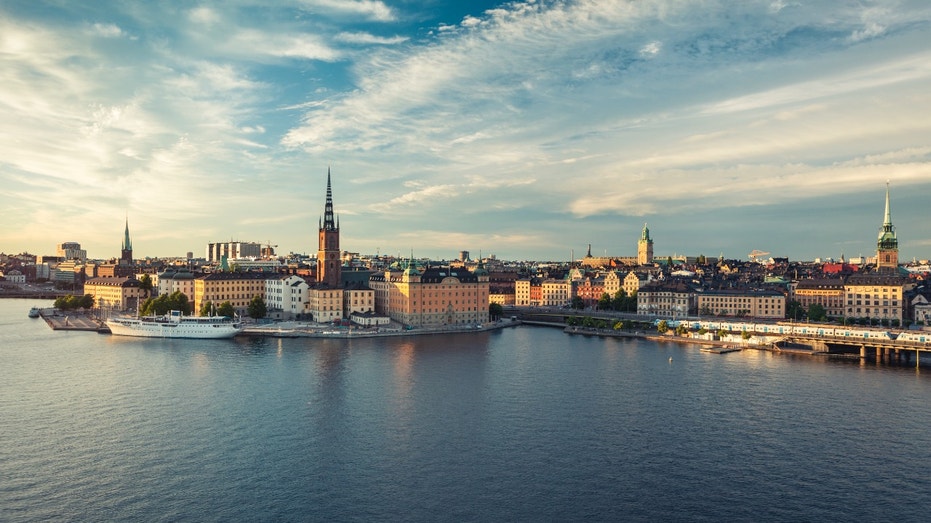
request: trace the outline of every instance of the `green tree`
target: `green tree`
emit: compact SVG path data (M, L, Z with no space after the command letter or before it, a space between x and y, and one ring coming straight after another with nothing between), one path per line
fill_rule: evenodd
M728 331L726 329L720 328L716 333L716 334L719 339L723 339L724 337L728 335Z
M792 300L787 303L786 308L786 319L793 319L797 321L804 318L804 312L801 303L795 300Z
M676 327L675 332L677 336L682 336L688 332L688 328L683 324L681 323Z
M224 301L217 309L217 314L221 316L226 316L231 318L236 315L235 310L230 301Z
M665 334L669 329L668 324L666 320L661 320L657 325L656 330L661 334Z
M752 336L752 334L748 331L743 331L741 336L743 340L749 340Z
M574 296L571 301L571 308L578 310L581 310L585 308L584 300L580 297L578 296Z
M497 303L490 303L489 306L489 316L491 320L497 320L503 316L503 308L501 304Z
M808 306L807 317L812 321L824 321L827 317L826 311L823 305L817 303L813 303Z
M597 305L598 309L603 310L607 310L612 309L613 305L611 297L608 293L603 293L599 300Z
M568 316L566 319L566 324L569 326L577 326L580 324L580 320L578 316Z
M267 305L260 295L255 295L248 305L247 307L247 311L250 317L257 319L265 318L267 314Z
M199 312L199 316L211 316L214 311L214 306L211 301L206 301L202 303L201 308Z
M139 281L140 285L140 289L145 292L145 297L148 298L151 294L152 289L153 291L153 283L151 278L149 274L143 274Z

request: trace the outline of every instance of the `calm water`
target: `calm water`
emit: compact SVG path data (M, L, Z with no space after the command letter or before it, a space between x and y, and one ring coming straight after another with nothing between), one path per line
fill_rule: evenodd
M0 299L0 521L273 521L352 520L356 521L723 520L927 520L931 500L931 371L775 355L754 351L720 355L701 353L694 347L568 336L557 330L523 327L489 333L343 341L256 339L218 341L142 340L73 332L52 332L42 321L26 318L30 301Z

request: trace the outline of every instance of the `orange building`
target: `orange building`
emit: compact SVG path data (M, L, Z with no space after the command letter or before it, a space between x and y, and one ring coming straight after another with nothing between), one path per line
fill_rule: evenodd
M384 315L405 325L417 327L437 327L486 323L489 317L489 274L481 267L471 272L465 269L439 268L430 268L420 271L411 262L401 271L399 267L371 275L369 286L375 293L375 303L376 313Z

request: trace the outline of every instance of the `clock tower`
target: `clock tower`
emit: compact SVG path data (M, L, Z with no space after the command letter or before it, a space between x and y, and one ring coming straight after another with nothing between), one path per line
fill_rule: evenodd
M878 272L895 271L898 267L898 244L894 225L892 224L890 208L889 185L887 181L887 188L885 202L885 214L883 226L880 228L877 243L877 268Z
M324 214L320 222L319 231L319 244L317 258L316 278L318 283L329 288L339 288L341 279L341 265L339 239L339 227L338 218L334 218L330 173L328 167L327 179L326 198Z

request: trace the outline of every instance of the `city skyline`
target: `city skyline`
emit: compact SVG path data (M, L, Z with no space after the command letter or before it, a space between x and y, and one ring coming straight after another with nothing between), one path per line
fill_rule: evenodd
M0 6L0 88L4 222L0 231L0 251L51 254L59 242L78 241L93 259L118 257L127 216L136 258L201 255L207 243L231 239L276 244L279 252L313 253L330 168L343 249L450 260L461 250L512 259L566 260L586 254L634 255L642 226L648 222L657 255L689 254L745 259L755 249L797 260L875 255L888 179L901 262L931 257L931 48L931 6L924 2L854 2L809 7L779 0L755 2L574 1L506 2L296 0L267 7L260 3L95 3L87 7L16 1Z

